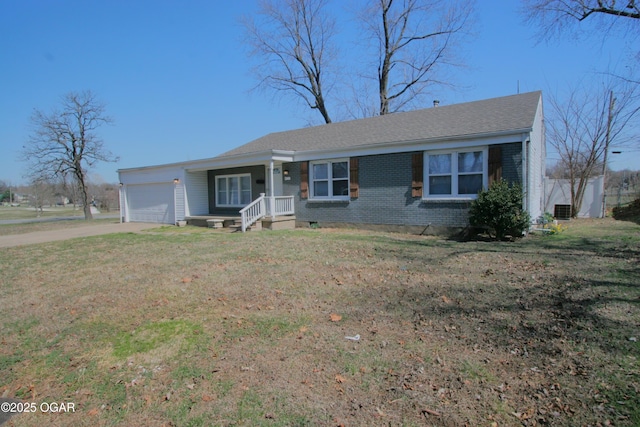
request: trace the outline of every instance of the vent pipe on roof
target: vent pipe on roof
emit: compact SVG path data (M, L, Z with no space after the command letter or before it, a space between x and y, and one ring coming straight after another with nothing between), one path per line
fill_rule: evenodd
M434 100L433 102L433 106L434 108L439 106L440 101L438 100Z

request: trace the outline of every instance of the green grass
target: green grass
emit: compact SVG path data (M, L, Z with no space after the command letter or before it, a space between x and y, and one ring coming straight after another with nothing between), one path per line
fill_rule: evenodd
M454 425L523 424L514 415L541 408L533 420L561 426L596 424L638 425L640 374L637 326L640 322L640 228L637 224L609 221L571 222L567 231L553 236L534 236L515 242L461 242L398 234L329 229L227 234L175 228L138 234L116 234L1 250L0 309L7 314L0 322L0 393L30 401L74 401L79 411L55 418L56 425L265 425L425 425L424 408L442 413L426 422ZM18 427L48 423L42 414L23 414L11 420ZM341 315L340 321L330 321L331 312ZM343 337L360 334L358 343Z
M21 219L41 218L52 217L80 216L84 216L83 210L80 208L75 209L72 207L46 207L42 212L32 207L21 206L19 207L14 207L0 206L0 220Z
M468 360L463 360L459 368L460 372L462 373L465 378L475 381L486 382L491 382L495 381L494 375L489 372L485 366L477 362Z
M121 332L115 338L113 344L113 355L119 358L126 358L139 353L146 353L159 348L165 345L171 344L172 346L179 345L181 351L187 351L190 346L194 344L198 335L202 333L202 328L190 322L182 320L171 320L145 324L131 332Z

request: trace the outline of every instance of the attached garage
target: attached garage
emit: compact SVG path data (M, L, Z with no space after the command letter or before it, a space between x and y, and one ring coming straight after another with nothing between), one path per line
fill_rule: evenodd
M175 224L175 214L174 193L175 185L172 183L157 183L153 184L135 184L126 186L126 200L128 217L126 220L132 222L141 222L158 223Z

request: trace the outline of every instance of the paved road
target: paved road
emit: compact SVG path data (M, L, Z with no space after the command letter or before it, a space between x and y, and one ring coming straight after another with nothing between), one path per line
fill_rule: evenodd
M0 248L10 247L56 241L74 238L116 233L137 232L147 229L158 227L160 224L140 223L116 223L114 224L109 224L93 225L55 230L0 236Z

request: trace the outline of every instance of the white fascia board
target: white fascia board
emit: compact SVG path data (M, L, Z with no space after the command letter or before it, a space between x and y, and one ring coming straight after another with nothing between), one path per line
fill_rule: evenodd
M121 174L158 170L177 167L187 171L193 171L219 169L225 168L249 166L268 163L270 160L289 162L293 161L293 152L282 150L271 150L269 151L243 154L232 156L215 157L211 158L181 162L159 165L147 166L124 169L119 169L117 172Z
M119 182L125 185L143 184L164 183L173 182L174 179L183 179L182 174L182 169L175 165L167 165L162 167L149 168L137 170L129 169L118 171Z
M282 161L289 162L293 160L293 152L280 150L270 150L270 151L242 154L231 156L218 157L199 161L193 161L183 166L187 171L208 170L236 167L251 166L258 164L266 164L272 161Z
M351 147L342 149L320 150L297 152L294 157L294 161L307 161L334 158L337 157L350 157L420 151L439 150L443 150L500 144L513 143L520 143L522 140L522 135L531 131L531 129L517 129L498 133L456 136L434 139L427 139L370 145L369 146Z
M185 167L186 165L198 162L202 162L211 161L216 158L209 158L207 159L203 159L199 160L191 161L176 162L156 165L151 165L135 167L119 169L116 171L121 174L122 172L126 173L131 172L148 170L164 168L169 167Z

